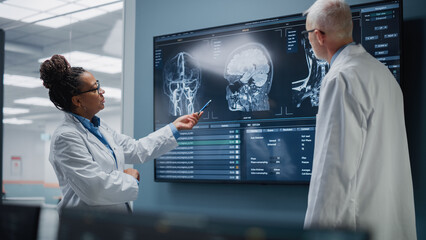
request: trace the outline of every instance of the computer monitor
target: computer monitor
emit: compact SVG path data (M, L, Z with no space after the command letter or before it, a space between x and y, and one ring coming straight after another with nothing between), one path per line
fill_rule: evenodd
M132 214L114 212L96 211L92 209L64 209L60 221L57 239L65 240L84 239L122 239L167 240L171 239L176 240L213 240L217 239L226 240L243 240L252 239L275 240L328 240L332 239L339 240L369 240L369 235L367 232L361 231L356 232L345 229L332 229L304 230L299 226L289 226L282 223L235 218L220 218L197 214L170 212L149 212L145 211Z
M155 181L188 182L261 183L308 183L310 179L314 147L316 114L318 109L321 81L330 68L328 63L316 57L308 41L300 34L305 28L305 17L301 14L279 17L153 37L154 49L154 128L158 129L173 121L178 116L196 112L210 100L211 104L205 111L197 126L193 130L181 132L177 148L155 160ZM354 41L363 45L368 52L386 65L399 83L401 74L401 36L402 15L401 2L397 0L372 2L367 4L352 6L354 28L353 33Z
M4 204L0 204L0 235L2 239L26 240L37 239L40 211L40 206L30 206L20 205Z

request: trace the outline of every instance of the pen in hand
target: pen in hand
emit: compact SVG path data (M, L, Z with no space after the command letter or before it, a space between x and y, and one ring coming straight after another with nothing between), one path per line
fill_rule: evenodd
M198 112L199 115L204 109L208 107L212 100L209 100Z

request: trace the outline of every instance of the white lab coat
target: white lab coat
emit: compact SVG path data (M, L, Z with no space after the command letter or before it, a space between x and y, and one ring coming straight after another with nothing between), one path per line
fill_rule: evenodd
M360 45L349 45L338 55L328 73L324 78L321 86L319 108L317 118L313 167L308 199L308 205L305 221L305 228L348 228L354 230L370 230L374 240L416 240L415 215L412 182L405 125L402 93L399 85L386 66L375 59Z
M65 112L65 118L63 122L55 131L52 137L49 160L55 170L63 197L58 206L59 214L64 207L86 207L127 212L126 202L134 200L138 197L138 184L135 178L123 172L125 164L132 164L141 163L155 158L175 148L178 144L169 126L164 127L141 139L137 140L116 132L110 128L102 121L99 127L100 131L112 148L117 159L118 170L113 156L106 146L83 126L80 121L71 114Z

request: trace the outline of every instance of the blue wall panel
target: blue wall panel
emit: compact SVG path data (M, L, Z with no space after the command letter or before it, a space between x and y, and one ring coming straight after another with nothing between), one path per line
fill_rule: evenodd
M153 41L152 36L235 23L296 13L305 11L314 1L310 0L291 1L287 0L270 0L266 1L254 0L218 0L214 1L196 0L143 0L136 3L136 32L135 85L134 134L136 138L145 136L153 131ZM141 181L139 197L134 204L135 210L168 211L183 211L224 217L229 216L239 216L245 218L272 220L296 225L302 227L307 201L308 185L242 185L163 183L155 183L153 161L145 164L135 166L141 173ZM426 176L422 172L426 171L426 164L424 160L426 155L426 148L422 148L425 142L426 133L425 122L425 94L421 94L425 88L424 79L426 68L420 67L421 70L408 68L411 74L402 79L406 106L407 131L409 139L413 170L413 178L415 191L418 227L425 222L425 208L420 203L425 203ZM413 34L414 39L425 39L425 33L426 3L421 0L406 0L404 4L404 17L406 21L415 23L419 27L417 32L410 28L407 34ZM425 66L425 48L421 47L420 55L414 43L405 49L406 58L418 66ZM352 5L371 1L352 0L347 2ZM419 240L424 235L419 228ZM426 41L416 42L422 46ZM410 91L416 91L414 95L410 95Z

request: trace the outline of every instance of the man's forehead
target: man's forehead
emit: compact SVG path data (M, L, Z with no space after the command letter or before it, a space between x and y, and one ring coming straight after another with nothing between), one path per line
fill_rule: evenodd
M306 26L307 28L312 26L311 22L311 18L310 20L309 15L307 15L306 18Z

